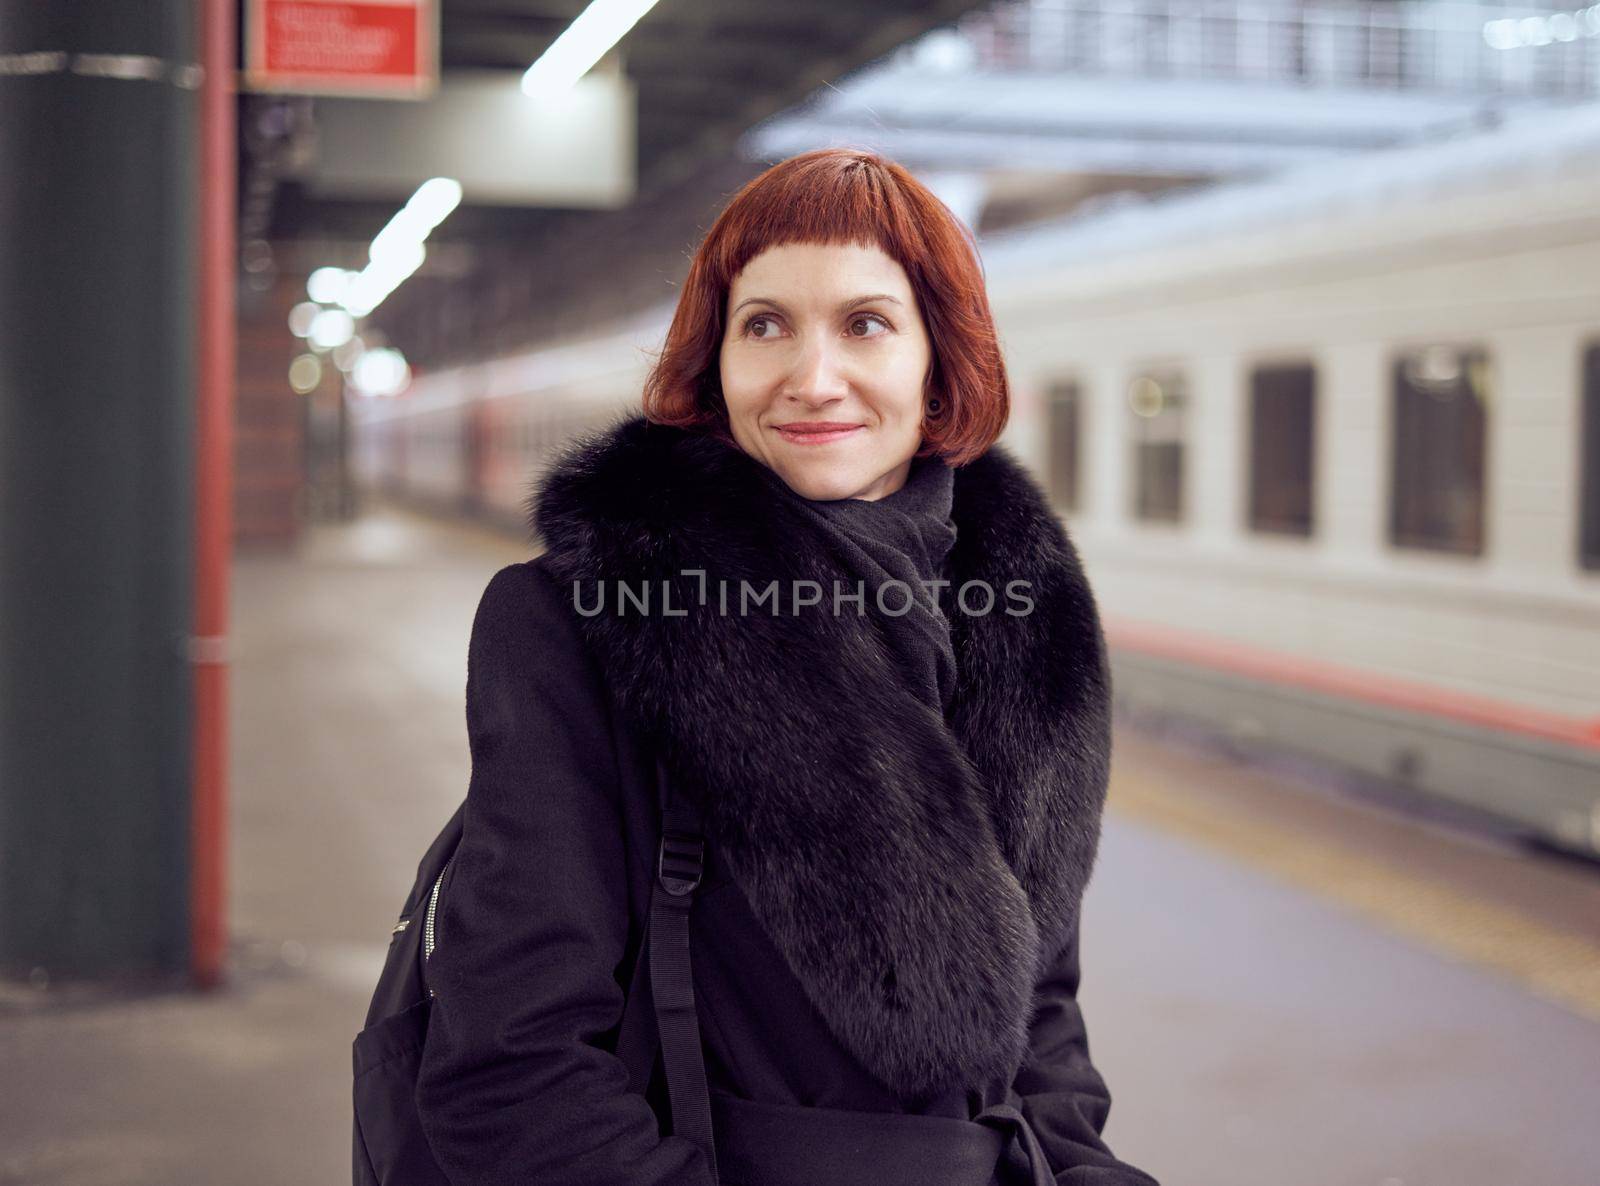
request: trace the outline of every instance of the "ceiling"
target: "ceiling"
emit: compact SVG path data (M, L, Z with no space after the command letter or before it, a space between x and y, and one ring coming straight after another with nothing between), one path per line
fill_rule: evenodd
M637 192L633 203L619 210L494 207L464 203L429 236L429 261L376 311L372 322L424 366L478 359L592 328L597 318L620 316L668 300L686 269L690 252L728 196L764 166L740 157L735 145L750 127L935 28L987 5L974 0L786 0L659 0L613 51L637 90ZM315 100L248 95L242 114L241 240L257 238L268 241L285 271L327 264L361 266L357 255L395 212L396 204L315 196L296 181L294 157L310 150L315 116ZM441 70L526 69L586 6L586 0L441 0Z
M969 0L786 0L781 5L745 0L661 0L625 37L617 49L623 70L637 88L638 196L645 203L729 160L737 137L761 119L790 107L821 86L982 5ZM441 70L526 69L586 6L587 0L441 0ZM369 240L394 212L395 204L315 197L287 178L277 196L268 237L274 239ZM434 235L440 239L496 240L508 234L530 233L553 218L581 212L586 220L617 217L611 213L463 205Z

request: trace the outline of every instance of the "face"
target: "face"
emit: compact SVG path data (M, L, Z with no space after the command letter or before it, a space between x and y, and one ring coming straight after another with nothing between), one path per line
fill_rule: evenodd
M720 356L721 383L733 437L744 451L773 469L801 496L815 500L878 499L902 487L921 442L925 386L931 363L931 344L909 281L901 266L878 248L853 245L788 244L766 250L748 263L731 284Z

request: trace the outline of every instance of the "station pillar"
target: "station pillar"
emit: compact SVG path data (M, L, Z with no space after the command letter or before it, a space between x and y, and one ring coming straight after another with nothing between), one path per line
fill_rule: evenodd
M65 977L182 976L190 969L194 680L190 656L194 606L199 124L198 0L84 0L71 4L0 0L0 973L47 981Z

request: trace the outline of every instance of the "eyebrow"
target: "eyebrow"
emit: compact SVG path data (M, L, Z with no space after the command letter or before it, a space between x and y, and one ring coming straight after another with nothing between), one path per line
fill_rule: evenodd
M871 294L850 299L838 305L837 311L842 312L856 306L878 301L884 301L898 305L903 305L896 297L888 294ZM732 310L731 316L747 305L757 303L768 305L781 312L789 312L782 303L770 298L758 297L747 298Z

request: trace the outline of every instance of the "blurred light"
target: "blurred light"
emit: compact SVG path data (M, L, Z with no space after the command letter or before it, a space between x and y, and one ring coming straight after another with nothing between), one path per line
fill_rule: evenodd
M525 94L536 97L565 91L591 69L655 4L658 0L594 0L527 70L522 79L521 88Z
M346 310L355 317L366 317L405 280L417 270L425 259L426 251L421 243L392 244L382 257L374 257L369 264L352 282L343 303Z
M354 332L354 322L351 314L343 309L328 309L318 313L314 319L308 336L311 344L318 349L327 350L343 345L350 340Z
M288 378L291 387L297 394L306 394L312 391L320 384L323 370L321 361L313 354L307 353L295 358L289 367Z
M334 348L332 352L332 359L339 370L346 373L350 371L366 349L365 343L360 335L353 335L350 339L341 345Z
M371 258L377 260L391 252L406 249L425 240L428 235L460 203L462 191L460 184L453 179L440 177L428 180L421 185L400 211L396 213L373 241L370 251Z
M271 246L266 240L257 238L246 241L241 248L241 259L244 270L248 273L260 273L270 270L274 264Z
M462 197L462 187L455 179L437 177L424 182L408 202L404 212L413 210L417 218L424 220L424 234L435 227L456 208Z
M1517 32L1516 21L1508 19L1489 21L1483 26L1483 36L1485 41L1491 48L1503 50L1518 47L1521 43Z
M438 177L424 182L374 239L369 251L369 263L360 273L344 273L345 286L337 301L354 317L366 317L402 283L420 267L426 256L423 240L459 205L463 189L455 179ZM316 275L333 269L319 269Z
M312 272L307 281L307 292L312 300L324 304L335 304L340 303L349 284L351 274L340 268L332 267L322 267Z
M1600 36L1600 3L1584 9L1523 18L1505 18L1486 22L1482 30L1484 41L1492 48L1503 50L1549 45L1554 42L1572 42L1579 38Z
M307 301L296 305L291 310L288 317L288 326L297 337L305 337L310 334L313 322L317 316L322 310L315 302Z
M352 384L360 395L381 397L397 395L410 381L410 370L402 354L391 347L365 351L356 363L351 375Z
M1160 384L1150 377L1146 376L1135 379L1129 386L1128 393L1129 406L1135 414L1145 418L1151 418L1159 414L1165 403L1165 394Z
M974 46L965 36L953 29L939 29L925 35L915 43L912 52L912 60L918 67L940 73L954 73L970 69L974 66L976 58Z

